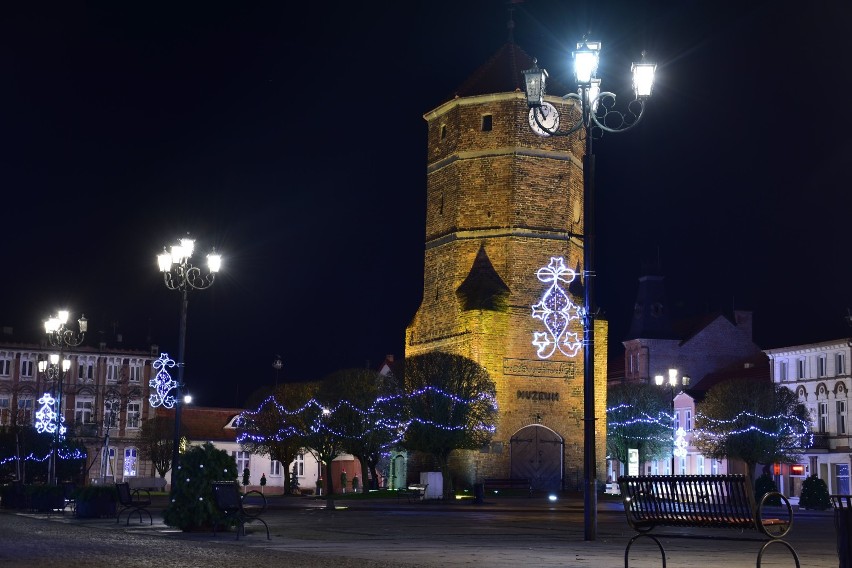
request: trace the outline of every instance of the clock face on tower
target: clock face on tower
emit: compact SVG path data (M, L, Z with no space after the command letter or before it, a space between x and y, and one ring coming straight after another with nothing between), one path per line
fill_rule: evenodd
M555 107L549 103L545 102L539 107L531 108L529 112L529 123L532 130L537 134L544 136L551 136L550 132L557 130L559 125L559 116Z

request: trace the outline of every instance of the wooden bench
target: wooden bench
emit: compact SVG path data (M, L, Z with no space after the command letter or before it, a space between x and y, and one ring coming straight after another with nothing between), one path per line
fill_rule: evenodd
M142 512L148 514L151 526L153 524L152 515L147 509L151 504L150 494L144 489L137 489L132 492L128 482L115 483L118 496L118 503L120 507L116 516L116 523L118 523L122 514L127 511L127 520L126 524L129 525L129 521L132 514L135 513L139 514L140 524L143 522ZM147 496L142 498L139 491L145 491Z
M245 537L245 524L254 521L262 523L266 529L267 539L271 540L268 524L259 516L264 513L267 505L265 497L260 491L252 490L241 496L236 482L213 482L213 489L214 499L217 509L222 513L222 517L213 523L213 533L215 537L217 525L226 525L233 523L237 525L237 541L241 534Z
M528 496L532 496L532 486L530 478L491 478L483 480L484 492L490 491L495 492L502 489L505 490L525 490Z
M658 527L725 529L735 529L741 533L748 530L754 530L760 535L753 540L764 541L758 553L756 567L760 567L764 552L771 545L776 543L786 547L794 558L796 567L800 567L799 557L793 547L781 538L789 533L793 522L793 511L788 499L779 493L771 492L764 495L759 503L755 502L752 482L742 475L726 475L704 476L693 475L689 476L644 476L622 477L618 479L628 524L639 533L630 539L625 550L625 568L629 567L629 550L637 539L646 537L655 542L661 552L663 568L666 566L665 552L658 537L706 538L706 535L688 534L647 534ZM764 507L769 497L779 497L782 501L779 518L764 515ZM737 540L743 540L741 536L736 536Z

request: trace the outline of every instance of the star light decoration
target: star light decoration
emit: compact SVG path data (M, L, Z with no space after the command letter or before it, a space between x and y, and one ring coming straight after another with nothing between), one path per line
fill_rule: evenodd
M537 356L542 359L548 359L558 350L567 357L575 357L583 345L577 333L567 331L570 322L583 316L583 309L574 304L559 282L569 284L576 278L576 272L566 266L563 257L551 257L548 265L537 270L536 276L542 282L551 284L538 303L532 306L532 318L542 320L547 331L534 332L532 344L537 348Z
M150 406L154 408L161 406L171 409L175 406L176 398L169 393L177 387L177 382L173 380L167 370L167 368L174 367L176 363L165 353L161 353L160 357L153 362L153 367L158 370L157 375L149 381L149 385L155 390L149 397Z
M35 427L38 433L45 433L54 434L58 427L60 440L64 438L66 431L64 424L64 417L60 417L59 413L59 409L54 410L57 402L50 393L45 393L38 401L42 406L36 413L36 418Z

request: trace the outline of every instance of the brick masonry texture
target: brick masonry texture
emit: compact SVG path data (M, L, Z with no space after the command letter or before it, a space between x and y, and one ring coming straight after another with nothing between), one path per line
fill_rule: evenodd
M492 445L487 452L458 452L452 461L456 478L469 482L488 477L508 477L511 471L511 438L523 427L538 424L553 431L563 439L563 485L570 490L579 486L583 478L583 355L569 359L558 352L544 363L537 358L532 333L545 330L542 321L531 318L531 309L550 285L539 281L535 273L555 256L562 256L572 270L582 263L582 214L583 200L582 141L577 134L569 137L540 137L529 129L527 106L522 92L454 99L425 116L428 124L427 206L423 300L406 333L406 357L438 349L468 356L482 364L496 382L499 421ZM481 246L510 292L505 311L465 310L455 292L468 275ZM605 433L607 322L596 320L595 379L596 453L598 479L604 470ZM481 130L485 115L491 115L492 131ZM582 338L582 324L576 319L570 329ZM582 306L582 297L571 296L574 303ZM553 102L565 112L571 111L559 101Z

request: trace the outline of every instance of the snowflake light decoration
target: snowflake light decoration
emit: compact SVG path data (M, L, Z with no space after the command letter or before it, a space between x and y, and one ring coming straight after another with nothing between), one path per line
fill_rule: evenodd
M537 348L537 356L542 359L548 359L558 350L567 357L575 357L583 345L577 334L567 330L570 321L581 318L582 309L574 304L565 290L560 286L560 282L568 284L574 280L576 272L565 266L563 257L551 257L549 265L538 270L536 274L538 279L542 282L551 284L538 303L532 306L532 318L542 320L547 331L534 332L532 344Z
M58 414L54 407L57 401L49 393L45 393L42 397L38 399L38 403L42 405L40 409L36 412L36 418L35 427L38 433L48 433L52 434L56 432L57 426L57 418Z
M677 457L684 457L688 454L687 447L687 443L685 439L686 431L681 427L676 430L674 443L674 447L673 454Z
M161 353L160 357L153 362L153 367L158 370L157 375L149 381L149 385L155 390L149 397L150 405L155 408L161 406L170 409L174 407L176 400L174 396L169 393L177 386L177 382L173 380L167 370L167 368L175 366L175 362L165 353Z

